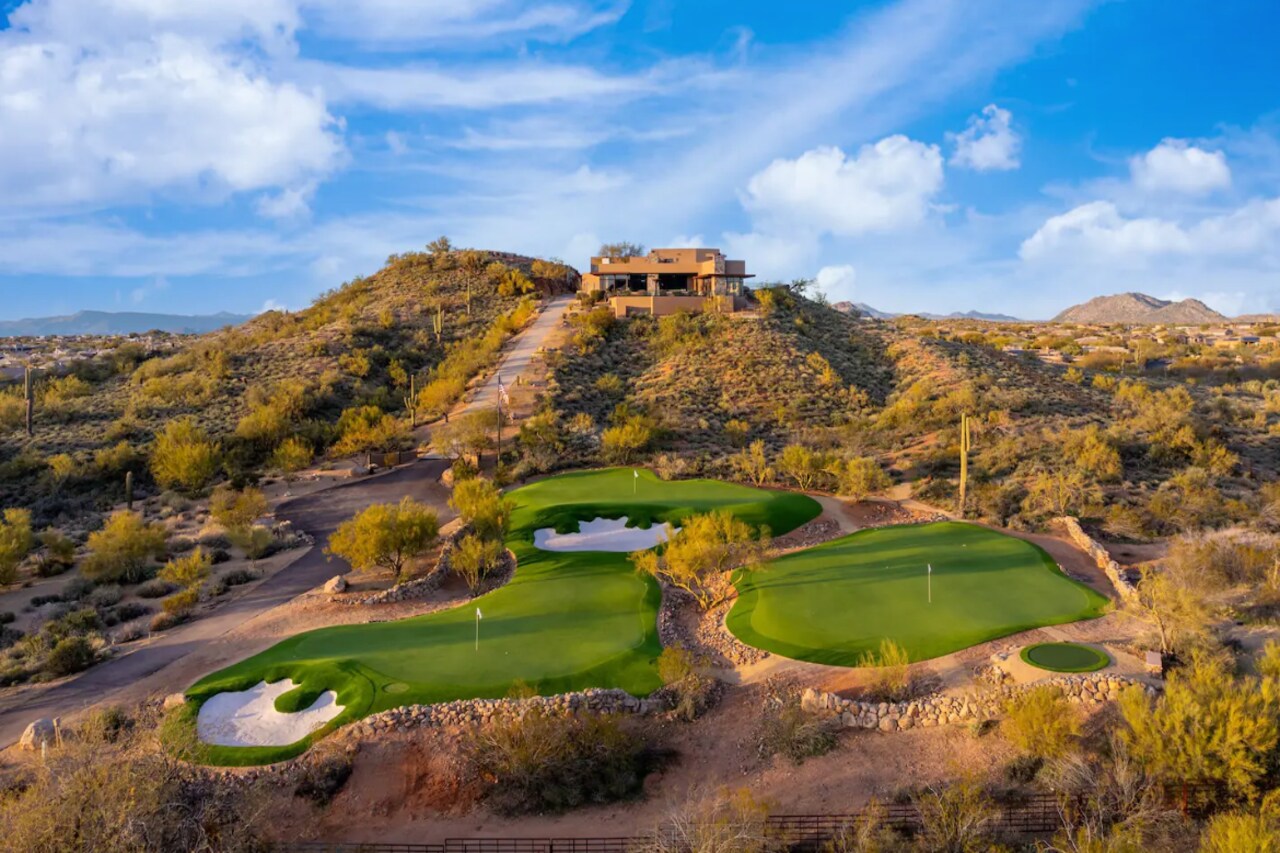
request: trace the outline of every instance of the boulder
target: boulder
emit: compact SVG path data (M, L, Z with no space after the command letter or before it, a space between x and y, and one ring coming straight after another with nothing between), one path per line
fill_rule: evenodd
M165 711L172 709L185 706L187 703L187 697L182 693L174 693L166 696L162 706Z
M24 731L19 742L21 748L27 750L39 750L45 745L55 745L60 721L56 718L41 718L30 723Z
M338 575L329 580L324 586L324 591L328 593L341 593L346 591L349 585L344 576Z

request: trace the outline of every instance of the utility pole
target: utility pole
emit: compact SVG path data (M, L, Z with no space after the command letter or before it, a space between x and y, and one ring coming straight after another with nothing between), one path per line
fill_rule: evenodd
M960 518L964 517L966 509L968 465L968 459L971 443L970 421L967 414L962 414L962 418L960 430L960 477L959 510Z

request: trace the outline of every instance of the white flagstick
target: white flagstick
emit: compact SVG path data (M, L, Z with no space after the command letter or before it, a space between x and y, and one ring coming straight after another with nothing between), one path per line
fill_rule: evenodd
M638 470L633 469L633 496L637 494L639 477Z
M931 603L931 583L932 569L931 564L929 564L927 578L928 576L928 603L932 604Z
M476 611L476 622L475 649L478 653L478 643L480 622L482 618L482 611L477 606Z

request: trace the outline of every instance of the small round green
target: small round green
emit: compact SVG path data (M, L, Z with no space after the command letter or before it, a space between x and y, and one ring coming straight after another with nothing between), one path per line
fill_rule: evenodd
M1019 654L1025 663L1037 668L1056 672L1073 673L1093 672L1102 669L1111 662L1107 654L1092 647L1068 642L1052 642L1036 644L1024 647Z

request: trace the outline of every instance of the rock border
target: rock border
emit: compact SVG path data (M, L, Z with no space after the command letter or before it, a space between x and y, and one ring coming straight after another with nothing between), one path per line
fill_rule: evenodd
M1063 526L1072 542L1084 551L1094 560L1097 567L1103 571L1123 601L1127 601L1137 596L1137 588L1127 577L1124 570L1102 545L1090 537L1082 528L1077 518L1068 516L1057 519Z
M1084 675L1066 675L1022 685L1006 685L984 692L973 692L960 695L934 694L907 702L889 703L845 699L836 694L808 688L801 694L801 707L808 711L839 720L844 728L877 729L884 732L903 731L914 728L966 723L998 718L1004 714L1004 703L1018 694L1046 686L1058 687L1070 703L1094 707L1118 699L1121 691L1130 686L1138 686L1152 696L1156 689L1128 676L1095 673Z

